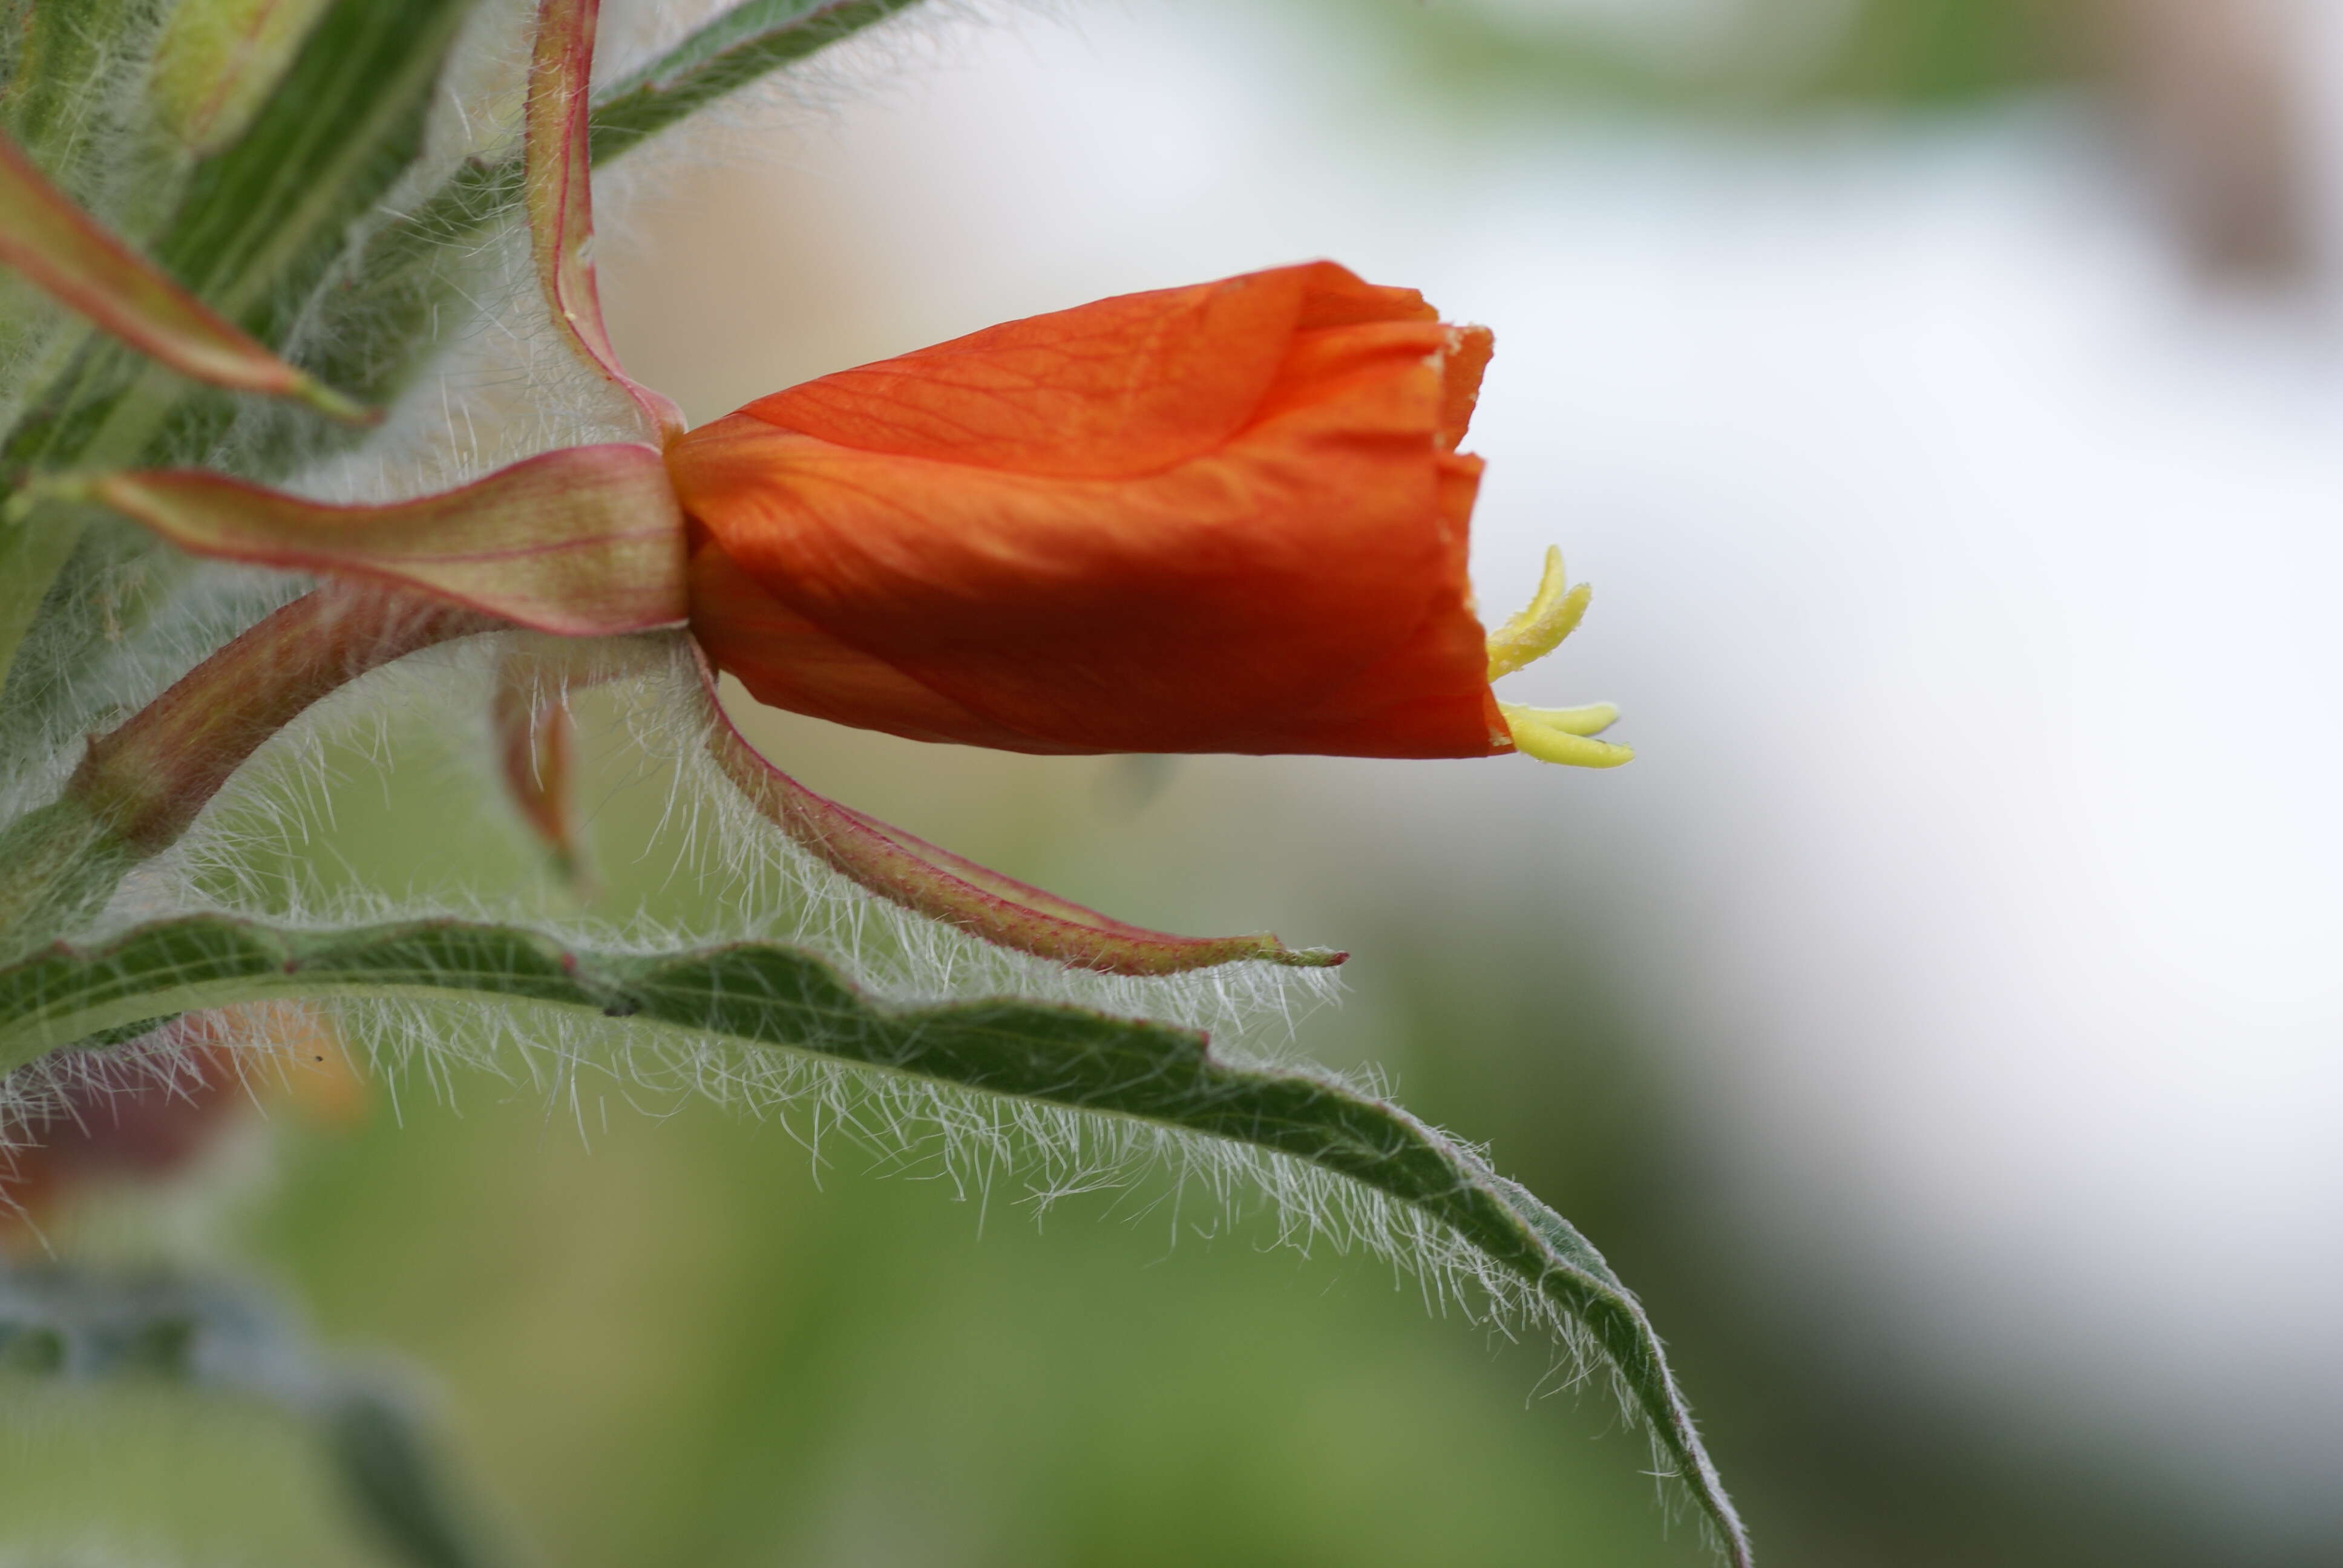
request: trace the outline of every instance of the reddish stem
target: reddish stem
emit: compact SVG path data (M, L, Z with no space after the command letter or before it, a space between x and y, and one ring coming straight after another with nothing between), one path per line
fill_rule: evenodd
M142 854L158 853L182 835L233 773L266 741L310 706L360 676L427 646L497 628L504 623L482 613L365 587L334 583L283 607L224 647L116 730L94 740L65 792L107 822L126 843Z

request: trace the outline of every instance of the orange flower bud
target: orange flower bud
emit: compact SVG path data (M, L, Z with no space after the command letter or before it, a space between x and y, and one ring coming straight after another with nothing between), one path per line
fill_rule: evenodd
M96 742L67 790L127 855L152 855L172 842L254 746L331 687L397 654L505 621L565 637L603 638L689 621L707 692L710 748L729 779L791 839L873 893L1020 950L1121 973L1168 973L1241 957L1320 966L1341 955L1288 950L1272 938L1178 939L1142 930L994 874L805 789L746 745L715 703L714 670L730 670L764 703L909 738L1031 752L1307 752L1383 758L1479 757L1516 750L1544 762L1608 769L1634 752L1594 738L1618 716L1607 702L1550 709L1497 701L1489 685L1554 651L1587 608L1553 550L1533 602L1489 636L1473 610L1466 544L1482 461L1459 452L1493 345L1485 328L1445 325L1415 291L1373 286L1329 262L1282 268L1030 318L797 387L689 433L609 354L584 258L582 115L564 112L533 227L556 316L583 356L638 397L666 447L621 444L550 451L440 495L373 507L332 507L203 474L67 475L41 481L51 494L105 502L194 551L396 584L397 593L345 628L337 593L310 595L244 634L121 729ZM498 707L515 799L558 854L569 853L558 735L538 724L534 678L516 678ZM583 89L580 0L546 0L572 26L538 56L569 106ZM388 613L406 592L436 605L421 620Z
M1457 452L1492 347L1485 328L1445 325L1415 291L1371 286L1322 261L1106 301L1021 321L794 387L673 440L666 457L691 528L691 628L712 659L767 704L896 735L1031 752L1305 752L1381 757L1467 757L1513 749L1489 687L1490 658L1466 578L1468 525L1482 461Z

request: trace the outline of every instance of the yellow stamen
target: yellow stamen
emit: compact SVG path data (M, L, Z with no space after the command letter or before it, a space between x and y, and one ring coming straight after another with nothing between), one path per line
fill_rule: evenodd
M1530 604L1487 638L1488 678L1492 681L1516 671L1554 651L1581 622L1592 594L1589 585L1568 586L1561 548L1549 546L1540 584Z
M1529 605L1487 638L1488 678L1493 682L1551 653L1581 622L1592 594L1588 585L1569 586L1560 548L1548 548L1540 584ZM1502 702L1497 705L1516 748L1523 753L1548 763L1594 768L1616 767L1633 759L1631 748L1591 739L1617 719L1618 709L1607 702L1566 709L1544 709Z
M1633 759L1634 753L1629 747L1587 738L1616 718L1616 709L1607 703L1571 709L1542 710L1501 702L1498 706L1520 752L1547 763L1594 768L1612 768Z
M1572 736L1587 737L1597 735L1617 720L1619 711L1615 705L1607 702L1558 709L1543 709L1500 702L1499 706L1510 724L1526 721Z

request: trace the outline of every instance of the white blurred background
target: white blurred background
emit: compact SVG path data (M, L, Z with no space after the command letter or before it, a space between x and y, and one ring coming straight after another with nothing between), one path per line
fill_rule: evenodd
M2183 1494L2250 1561L2331 1562L2343 1531L2343 337L2333 306L2343 187L2343 31L2326 5L2184 0L2056 7L2080 67L1937 98L1795 88L1858 19L1852 3L1088 0L896 35L794 108L757 110L615 184L604 286L629 364L703 418L801 378L1040 310L1323 255L1496 329L1498 348L1470 445L1491 463L1475 526L1475 578L1493 611L1523 598L1550 539L1598 590L1586 627L1523 685L1533 699L1620 701L1639 760L1610 776L1485 765L1203 759L1170 767L959 756L784 721L766 731L818 786L1136 919L1350 945L1358 999L1312 1040L1438 1081L1423 1035L1394 1022L1377 971L1442 962L1485 990L1493 962L1530 998L1524 1034L1440 1048L1492 1052L1497 1083L1583 1004L1612 1020L1664 1105L1664 1205L1688 1261L1657 1264L1654 1308L1733 1321L1810 1377L2010 1451ZM1496 46L1611 63L1552 86L1423 54L1443 24ZM1760 1390L1718 1428L1728 1475L1793 1417ZM1531 1123L1497 1130L1500 1162L1541 1159Z

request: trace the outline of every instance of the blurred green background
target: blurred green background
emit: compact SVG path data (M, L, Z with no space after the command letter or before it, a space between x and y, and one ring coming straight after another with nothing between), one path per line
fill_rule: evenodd
M1382 1261L1278 1250L1262 1216L1169 1210L1156 1188L1067 1201L1037 1224L1011 1171L980 1200L931 1168L739 1114L585 1081L578 1101L521 1076L413 1071L352 1131L280 1126L266 1181L224 1178L233 1248L303 1307L325 1343L408 1368L489 1510L529 1560L572 1568L1169 1564L1699 1563L1702 1547L1655 1503L1644 1450L1600 1391L1557 1389L1553 1350L1440 1312ZM1352 949L1348 1000L1303 1020L1301 1043L1322 1060L1383 1063L1409 1107L1473 1139L1593 1238L1651 1307L1767 1561L1807 1565L2310 1564L2343 1562L2343 1532L2278 1518L2140 1462L2128 1437L1956 1393L1961 1373L1917 1364L1860 1282L1773 1272L1712 1198L1732 1173L1703 1140L1713 1106L1650 995L1709 985L1702 947L1627 917L1635 871L1605 852L1601 791L1643 791L1654 762L1602 779L1331 761L1039 759L950 752L762 717L757 738L817 788L1067 896L1172 930L1257 930ZM1885 136L2079 103L2158 202L2172 250L2208 275L2284 287L2309 265L2287 143L2182 69L2189 26L2247 8L2046 0L1673 0L1666 5L1306 0L1265 9L1169 1L1124 8L1231 57L1231 95L1288 80L1299 118L1378 149L1435 123L1416 155L1469 173L1480 150L1635 136ZM948 249L970 233L940 201L860 182L872 166L934 160L892 116L926 71L974 79L1022 48L911 31L801 105L614 188L607 289L630 364L703 418L779 385L1061 299L1054 269L1133 238L1071 211L1016 299L905 291L868 246ZM300 1434L260 1408L131 1388L9 1401L0 1487L10 1562L307 1563L367 1561ZM418 892L537 878L460 719L431 709L394 732L399 764L379 783L373 749L346 750L307 876ZM594 748L598 913L686 918L729 890L677 877L661 785L606 724ZM1593 655L1610 689L1635 716L1634 665ZM1636 588L1611 578L1584 640ZM1109 92L1121 35L1096 21ZM1025 13L1002 23L1010 37L1055 27Z

